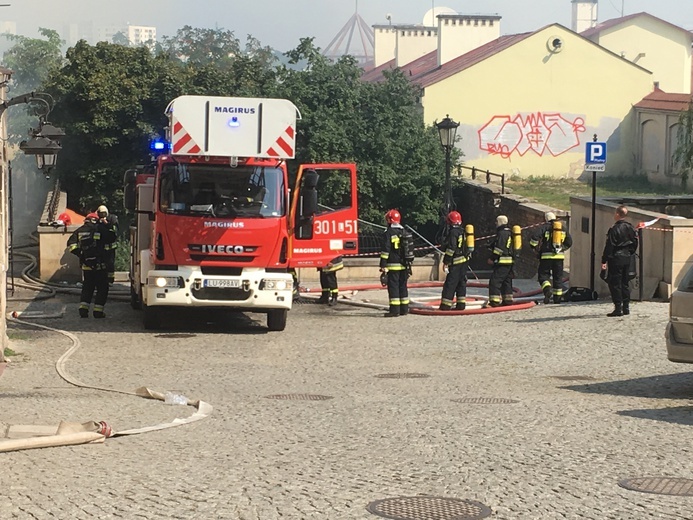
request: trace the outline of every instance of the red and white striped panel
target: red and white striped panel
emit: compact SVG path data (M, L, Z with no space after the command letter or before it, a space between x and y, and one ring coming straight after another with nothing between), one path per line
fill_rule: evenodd
M173 127L173 154L196 154L202 150L194 141L190 135L186 132L181 123L176 121Z
M267 155L271 157L276 157L280 156L279 150L283 151L284 156L292 157L294 156L295 140L295 133L293 127L289 125L284 132L267 151Z

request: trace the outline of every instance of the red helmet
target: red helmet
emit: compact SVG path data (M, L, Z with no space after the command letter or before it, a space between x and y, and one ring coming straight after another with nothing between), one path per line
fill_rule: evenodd
M462 223L462 217L460 213L456 211L452 211L448 213L447 218L447 222L452 225L458 225Z
M58 216L58 220L62 221L66 226L71 225L72 221L71 222L71 217L67 212L63 212Z
M85 220L99 220L99 217L97 213L93 212L90 213L85 216Z
M401 215L398 210L394 209L390 209L385 215L386 223L390 224L394 223L399 224L401 223Z

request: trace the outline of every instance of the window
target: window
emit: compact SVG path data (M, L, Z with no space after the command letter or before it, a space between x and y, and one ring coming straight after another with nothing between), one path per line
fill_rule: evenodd
M209 215L219 218L259 218L283 216L285 211L284 176L281 169L264 167L244 167L232 168L228 165L212 164L189 164L180 163L165 165L161 174L159 201L161 211L165 213L189 216L196 215Z
M684 292L693 292L693 266L688 271L685 277L683 278L678 287L678 290Z

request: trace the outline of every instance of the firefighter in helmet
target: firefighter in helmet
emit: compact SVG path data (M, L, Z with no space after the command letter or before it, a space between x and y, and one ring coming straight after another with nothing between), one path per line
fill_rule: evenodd
M572 246L572 237L564 226L565 222L558 220L554 212L545 212L545 223L537 229L530 239L530 246L538 252L539 256L538 279L544 295L544 303L549 304L552 299L555 304L560 303L563 295L563 287L562 282L565 251Z
M407 281L409 273L409 268L403 254L403 241L404 229L401 223L401 213L395 209L391 209L386 213L385 218L388 226L384 233L382 250L380 256L380 271L387 273L387 283L389 302L389 312L384 316L393 317L408 314L409 304Z
M107 226L110 230L117 238L119 225L117 216L109 213L108 208L104 205L102 205L97 208L97 214L100 222ZM108 256L107 268L108 274L108 281L111 286L114 282L115 267L116 245L118 245L114 242Z
M83 225L77 228L67 241L68 251L78 257L83 275L83 283L79 308L79 315L83 318L88 317L90 304L95 290L96 294L94 299L93 314L94 318L105 318L104 307L109 293L108 268L109 256L116 239L116 235L111 228L101 221L96 213L90 213L86 217Z
M337 278L337 271L343 269L344 265L342 256L338 256L332 260L323 268L318 268L320 275L320 282L322 291L321 296L317 303L326 304L333 306L337 304L339 292Z
M444 269L447 274L443 287L439 310L451 310L456 298L455 310L464 310L466 305L467 276L466 272L471 254L474 248L473 235L469 235L473 238L468 242L468 236L462 225L462 215L456 211L450 211L445 219L450 227L444 245L444 251L443 261Z
M493 307L497 307L501 305L511 305L513 302L513 285L512 287L514 255L513 234L508 224L508 218L504 215L499 215L496 219L496 224L497 228L495 237L489 245L491 252L491 256L487 262L494 267L489 282L489 306Z

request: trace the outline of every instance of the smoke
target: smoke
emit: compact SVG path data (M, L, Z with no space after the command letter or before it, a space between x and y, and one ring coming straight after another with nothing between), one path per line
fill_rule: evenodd
M11 218L13 245L32 243L29 235L36 232L39 223L46 203L48 192L52 190L54 185L54 178L47 179L43 172L37 169L34 157L25 156L19 153L11 162L11 179L12 213Z

